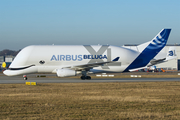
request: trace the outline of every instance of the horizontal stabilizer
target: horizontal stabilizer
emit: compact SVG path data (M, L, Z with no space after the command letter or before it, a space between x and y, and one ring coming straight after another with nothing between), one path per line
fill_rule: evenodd
M166 58L158 59L152 59L148 65L147 64L148 67L154 65L158 64L169 61L170 60L176 59L177 57L175 47L169 47L169 49L167 53Z

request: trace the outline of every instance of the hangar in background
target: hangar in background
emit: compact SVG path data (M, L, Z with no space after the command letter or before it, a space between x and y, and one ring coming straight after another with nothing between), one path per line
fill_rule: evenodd
M177 58L172 60L166 61L168 62L161 63L156 65L157 68L163 68L165 70L180 70L180 44L176 44L172 45L173 44L167 44L157 56L162 52L167 55L169 48L170 47L175 47L176 48L176 52ZM137 45L127 44L122 47L124 47L135 50L137 50L137 46L136 48Z
M7 56L0 56L0 72L2 70L1 66L3 62L6 62L7 68L9 66L15 57L16 56L9 55L5 55Z

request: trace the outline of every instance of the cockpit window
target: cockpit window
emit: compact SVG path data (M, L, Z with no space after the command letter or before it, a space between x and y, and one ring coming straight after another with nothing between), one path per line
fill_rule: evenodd
M46 62L43 60L42 60L38 63L43 64Z

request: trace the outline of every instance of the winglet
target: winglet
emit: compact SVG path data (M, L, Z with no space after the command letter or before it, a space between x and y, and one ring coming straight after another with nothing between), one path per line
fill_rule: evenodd
M113 60L111 61L118 61L119 59L119 57L118 57Z

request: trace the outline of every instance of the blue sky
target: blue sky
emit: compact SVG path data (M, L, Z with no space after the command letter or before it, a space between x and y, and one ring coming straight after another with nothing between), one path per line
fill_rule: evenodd
M168 44L180 43L180 0L125 0L59 0L0 0L0 50L6 49L17 50L21 49L29 45L49 45L53 44L58 45L77 45L86 44L84 45L93 44L91 45L100 44L106 45L104 44L116 45L121 46L125 44L138 44L146 42L152 39L161 29L166 28L172 28L172 30L169 39Z

